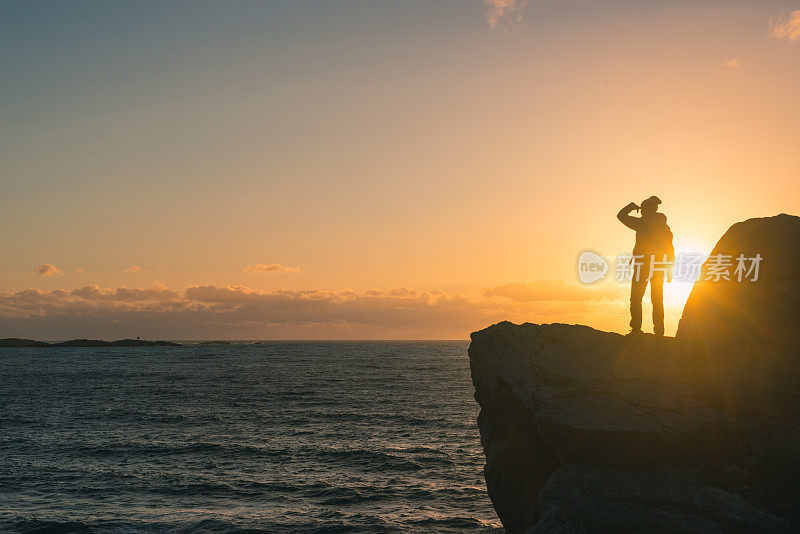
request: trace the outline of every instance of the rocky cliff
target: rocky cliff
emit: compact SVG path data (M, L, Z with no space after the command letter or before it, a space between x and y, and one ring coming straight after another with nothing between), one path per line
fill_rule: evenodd
M486 457L485 476L490 497L507 531L536 533L623 532L800 532L800 354L796 345L800 255L800 217L784 216L749 220L733 226L718 243L713 253L762 255L758 281L698 283L689 299L676 338L626 337L576 325L497 324L473 334L469 352L476 399L482 407L478 421Z

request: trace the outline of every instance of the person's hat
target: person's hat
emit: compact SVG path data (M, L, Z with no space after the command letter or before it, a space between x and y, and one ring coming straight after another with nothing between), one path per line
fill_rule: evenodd
M659 198L655 196L652 196L647 199L643 201L642 200L641 206L644 206L650 204L658 205L662 203L662 202Z

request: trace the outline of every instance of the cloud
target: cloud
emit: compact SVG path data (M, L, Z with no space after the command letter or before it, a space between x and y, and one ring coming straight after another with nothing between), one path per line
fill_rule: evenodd
M740 60L737 58L731 58L720 65L729 70L737 71L741 71L742 68Z
M601 288L570 284L563 280L536 280L538 281L513 283L485 289L482 294L487 297L501 297L516 302L531 302L554 301L569 302L592 301L607 299L616 299L624 297L627 292L627 288L619 285Z
M522 10L527 4L529 0L484 0L483 3L487 8L487 13L486 18L490 28L494 29L500 24L511 22L521 22L522 18Z
M170 290L164 286L158 285L148 289L136 288L127 288L123 287L115 289L103 289L96 285L91 285L70 291L69 295L89 301L127 302L180 300L180 294L176 291Z
M52 264L42 264L37 270L38 274L45 276L62 276L63 272Z
M254 265L248 266L243 269L243 272L256 273L298 273L302 271L300 268L285 266L279 263L264 264L260 263Z
M142 272L142 268L138 265L134 264L125 269L125 272L133 273Z
M432 289L401 287L365 291L312 289L263 291L241 286L192 285L180 292L159 284L149 288L103 288L94 284L71 290L28 289L0 294L0 337L67 338L80 337L119 338L139 335L164 339L197 339L220 338L247 339L465 339L469 333L501 320L541 322L564 321L610 327L617 323L611 321L599 324L593 319L597 316L615 318L626 311L624 295L616 301L600 291L572 286L563 281L540 281L500 286L469 296Z
M791 42L800 42L800 10L796 10L789 13L781 15L770 20L770 34L775 38L781 40L787 40Z

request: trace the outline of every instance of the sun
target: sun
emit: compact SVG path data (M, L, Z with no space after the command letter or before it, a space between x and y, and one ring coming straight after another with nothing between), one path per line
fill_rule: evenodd
M664 298L665 306L668 306L682 310L691 292L694 282L692 282L681 280L672 280L674 281L664 284Z
M666 283L664 287L664 300L665 308L670 308L673 312L681 313L694 285L694 280L679 279L681 280L672 279L672 282ZM694 240L690 238L681 237L675 239L675 254L677 258L681 255L701 256L704 258L709 252L709 246L702 244L700 240ZM677 273L673 272L673 276Z

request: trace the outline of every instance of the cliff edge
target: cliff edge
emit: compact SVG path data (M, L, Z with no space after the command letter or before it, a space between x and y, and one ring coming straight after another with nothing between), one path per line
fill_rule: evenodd
M489 495L506 530L513 533L674 532L793 532L800 526L800 359L797 314L800 309L800 217L783 215L737 223L722 237L712 253L762 255L759 280L714 284L699 281L690 296L676 338L660 338L650 335L627 337L577 325L548 325L500 323L473 334L469 352L475 397L481 407L478 423L486 459L485 476Z

